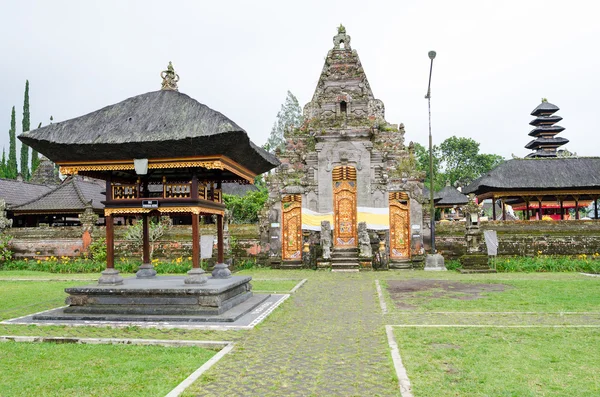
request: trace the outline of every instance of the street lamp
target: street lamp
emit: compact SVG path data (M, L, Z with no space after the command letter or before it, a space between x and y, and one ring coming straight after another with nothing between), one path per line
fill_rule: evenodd
M433 61L436 56L436 51L429 51L428 56L430 60L430 69L427 93L425 97L428 101L429 131L429 157L430 179L430 221L431 249L431 254L426 256L425 266L424 270L446 270L443 256L436 253L435 244L435 216L434 193L433 161L433 151L431 127L431 108L430 104L431 94L431 82Z
M430 180L430 222L431 244L431 253L432 255L436 253L435 244L435 213L434 198L433 163L432 132L431 134L431 105L430 107L431 90L430 92L432 72L433 61L436 56L436 51L429 51L428 55L431 61L430 66L429 81L428 86L427 93L425 97L428 101L429 132L429 158Z

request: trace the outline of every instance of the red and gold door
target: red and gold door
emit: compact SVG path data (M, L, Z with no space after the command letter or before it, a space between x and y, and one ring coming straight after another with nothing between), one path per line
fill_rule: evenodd
M289 195L282 198L282 238L281 242L282 252L282 260L301 260L302 239L301 204L301 195Z
M409 207L409 198L406 193L398 192L393 192L389 194L390 233L390 259L410 259L410 230Z
M332 169L333 181L334 217L334 246L339 247L357 247L357 217L356 188L356 168L348 166L339 166Z

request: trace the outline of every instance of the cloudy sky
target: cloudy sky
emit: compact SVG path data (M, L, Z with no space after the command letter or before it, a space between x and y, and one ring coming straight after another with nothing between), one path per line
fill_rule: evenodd
M181 78L180 91L221 112L246 129L254 143L264 144L288 89L305 105L311 98L337 26L344 23L361 60L375 95L385 103L387 122L406 124L406 140L427 144L427 103L425 98L429 68L428 50L437 50L432 79L432 117L434 144L452 135L470 137L481 143L481 152L522 156L530 153L524 147L528 140L530 113L544 97L561 108L563 136L571 141L565 148L585 156L600 156L600 56L598 52L600 3L592 1L370 1L148 1L1 1L0 33L0 145L7 148L11 106L17 106L17 129L20 134L25 80L30 80L31 124L48 123L51 114L56 122L73 118L136 95L161 88L159 74L171 60Z

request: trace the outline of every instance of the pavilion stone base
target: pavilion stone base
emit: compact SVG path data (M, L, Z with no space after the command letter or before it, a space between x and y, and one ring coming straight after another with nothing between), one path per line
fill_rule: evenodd
M34 316L34 320L90 320L125 321L182 321L182 317L186 317L185 321L234 321L263 302L270 295L252 295L249 276L233 276L227 279L219 279L209 278L205 284L184 284L185 277L160 276L150 279L126 278L121 286L91 285L64 289L69 295L65 301L69 306L58 311L44 313Z
M461 264L460 272L465 274L472 273L496 273L496 270L489 267L488 260L488 256L484 254L467 254L460 257L459 260Z

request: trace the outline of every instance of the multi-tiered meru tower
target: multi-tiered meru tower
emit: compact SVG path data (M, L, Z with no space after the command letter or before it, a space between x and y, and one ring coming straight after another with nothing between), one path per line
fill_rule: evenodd
M528 124L536 127L528 134L536 139L529 142L525 147L535 151L526 156L529 158L550 157L557 157L557 148L569 142L567 139L555 136L564 130L564 127L555 124L561 121L562 117L553 114L560 109L556 106L548 102L544 97L542 103L533 110L531 115L537 117Z

